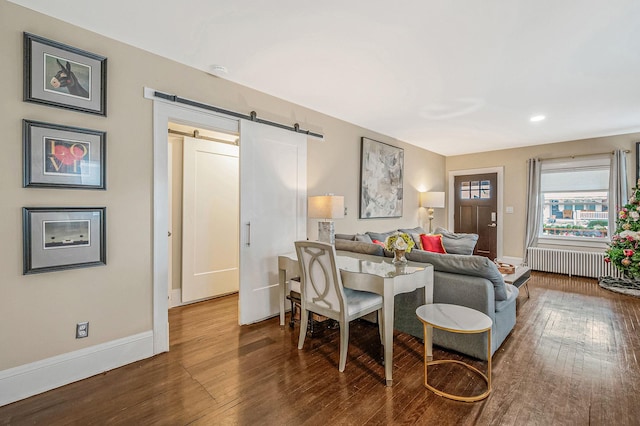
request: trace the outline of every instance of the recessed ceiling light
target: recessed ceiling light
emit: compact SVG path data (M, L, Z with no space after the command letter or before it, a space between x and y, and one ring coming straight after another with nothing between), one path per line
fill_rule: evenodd
M547 118L543 115L535 115L537 116L532 116L530 119L531 122L537 122L545 120Z

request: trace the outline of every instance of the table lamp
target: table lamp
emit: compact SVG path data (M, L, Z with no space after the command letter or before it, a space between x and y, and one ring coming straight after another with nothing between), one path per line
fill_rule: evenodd
M313 196L308 198L308 217L322 219L318 224L318 241L335 244L335 232L333 219L344 218L344 197L329 194L322 196Z
M420 199L420 207L424 207L427 208L429 223L429 234L433 233L432 232L432 221L434 218L434 208L445 208L445 192L422 192Z

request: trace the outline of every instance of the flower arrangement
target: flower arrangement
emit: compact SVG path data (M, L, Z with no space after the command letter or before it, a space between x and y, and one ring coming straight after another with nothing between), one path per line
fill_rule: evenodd
M640 181L639 179L628 202L623 208L618 211L618 218L616 222L616 229L605 255L605 262L611 263L628 278L635 279L640 279Z
M385 244L385 248L388 250L393 252L397 250L404 251L408 254L415 245L415 244L411 236L406 233L397 232L386 238Z

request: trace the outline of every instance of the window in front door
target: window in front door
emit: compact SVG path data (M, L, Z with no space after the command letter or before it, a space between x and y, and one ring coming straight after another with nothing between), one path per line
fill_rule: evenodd
M489 180L482 180L480 181L467 181L461 182L460 191L460 199L466 200L473 199L491 199L491 184Z

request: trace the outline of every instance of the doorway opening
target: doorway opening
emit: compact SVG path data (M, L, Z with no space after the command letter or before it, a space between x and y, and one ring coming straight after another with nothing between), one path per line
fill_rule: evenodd
M168 129L168 189L169 193L168 274L169 308L238 292L239 288L239 269L238 224L239 210L238 135L170 121Z
M154 99L153 116L153 253L153 353L158 354L169 350L168 298L169 290L168 242L169 222L168 157L169 147L168 134L169 123L178 123L201 129L215 130L224 133L239 134L239 120L225 117L191 108L179 106L155 99L153 90L145 88L145 98Z

